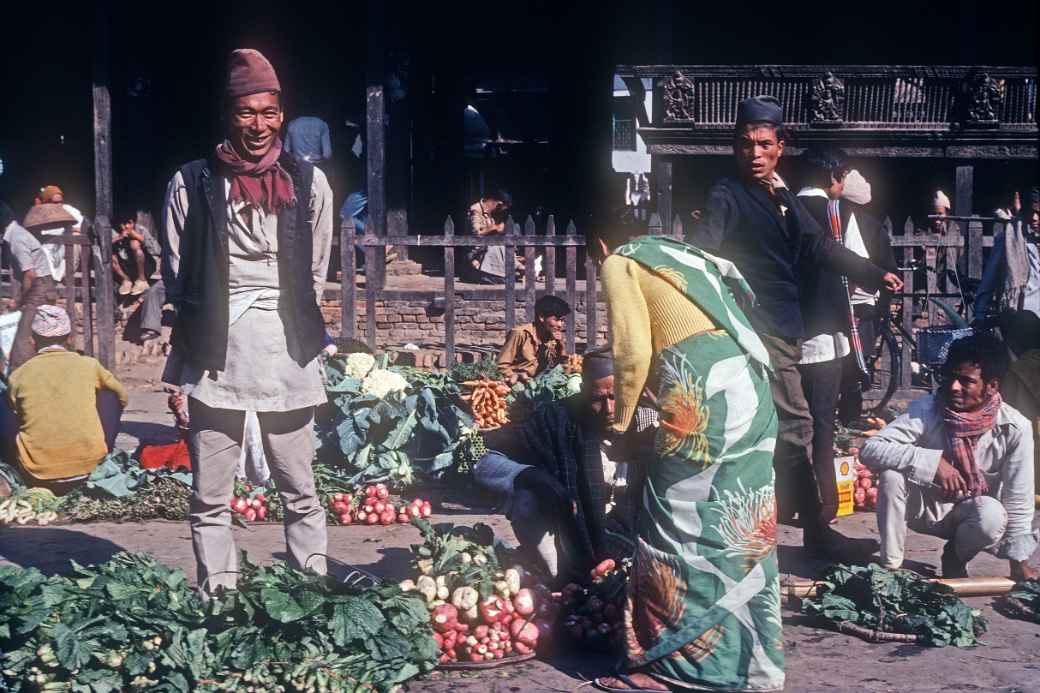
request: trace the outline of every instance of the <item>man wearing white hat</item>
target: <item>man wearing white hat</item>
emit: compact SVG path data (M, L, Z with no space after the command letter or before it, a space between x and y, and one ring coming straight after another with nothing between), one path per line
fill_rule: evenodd
M47 487L58 493L69 490L87 478L113 447L122 410L128 402L127 392L117 379L94 358L80 355L66 348L71 331L71 321L66 311L59 306L46 304L35 309L31 319L32 336L37 353L11 375L8 401L18 425L12 440L5 439L30 485Z

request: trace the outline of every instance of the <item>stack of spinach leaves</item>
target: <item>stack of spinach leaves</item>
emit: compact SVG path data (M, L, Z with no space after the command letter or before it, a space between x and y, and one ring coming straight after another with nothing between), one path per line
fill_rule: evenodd
M965 647L976 645L986 629L986 622L978 610L973 610L942 584L931 582L913 572L905 570L887 570L878 565L852 566L838 564L830 567L818 584L817 596L803 600L803 612L836 624L846 622L876 631L917 635L917 643L934 646L951 645Z
M998 607L1004 613L1010 616L1040 624L1040 580L1035 579L1019 582L1013 591L998 601Z
M473 425L471 417L458 406L459 387L451 378L426 374L420 376L411 368L400 373L410 381L405 392L392 392L381 398L363 392L360 380L348 376L341 360L332 357L326 361L326 388L333 413L331 417L317 426L319 462L345 469L351 485L355 486L381 482L397 490L410 486L417 472L427 477L438 478L453 464L453 451L463 431Z
M74 577L46 577L37 570L6 566L0 569L0 690L16 692L41 690L103 693L137 689L161 691L386 691L435 666L438 653L423 598L401 592L395 584L356 591L318 576L296 572L282 563L260 568L243 559L238 589L206 602L188 586L183 572L162 566L148 556L122 553L100 567L76 567Z

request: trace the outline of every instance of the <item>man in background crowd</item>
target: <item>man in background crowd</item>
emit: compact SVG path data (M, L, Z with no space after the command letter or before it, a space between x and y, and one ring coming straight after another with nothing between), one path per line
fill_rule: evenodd
M986 263L974 306L975 316L979 318L1009 310L1025 310L1040 316L1040 188L1035 187L1031 190L1029 203L1016 218L1006 224L1003 232L994 237L994 246Z
M862 463L879 474L877 519L881 540L881 565L896 570L903 564L906 528L948 540L942 553L942 576L948 578L967 577L966 565L983 549L1009 560L1011 578L1017 581L1039 577L1040 573L1027 562L1038 546L1033 524L1035 491L1032 424L1001 398L1000 385L1008 367L1004 345L990 336L972 336L955 341L943 366L941 392L914 400L906 412L866 441L861 453Z
M51 276L55 282L61 282L64 278L67 270L64 244L48 242L48 237L59 237L68 232L76 234L80 233L83 219L83 214L75 207L66 203L63 191L57 185L48 185L42 188L34 201L35 205L46 204L59 204L74 220L70 223L39 228L34 228L33 232L37 234L41 241L51 266Z
M67 349L72 327L69 315L59 306L41 305L30 316L35 355L11 375L8 402L18 429L9 432L5 440L28 484L32 486L43 486L61 494L81 484L113 448L122 412L128 402L128 393L115 377L93 358L80 355Z
M8 308L22 311L9 359L11 371L16 369L30 359L35 352L31 327L33 318L38 307L56 300L57 293L51 274L51 265L40 242L16 220L14 213L6 203L0 201L0 229L3 233L3 243L10 255L12 275L17 283L18 291L15 297L8 299Z
M773 373L771 388L780 421L774 464L777 471L777 496L780 518L790 520L797 511L805 526L805 546L819 555L827 556L832 548L823 537L813 535L821 509L812 463L812 418L797 365L801 358L801 341L805 330L799 288L803 273L814 265L849 278L852 283L873 291L883 284L896 291L903 285L899 278L844 248L825 233L775 171L785 145L782 107L773 96L756 96L739 103L733 144L738 176L725 178L712 188L702 222L695 227L691 244L733 262L750 285L758 302L747 314L769 352Z
M285 144L285 150L310 163L316 164L332 158L332 147L329 128L328 124L320 118L312 116L299 116L288 123Z
M136 296L148 291L150 285L148 280L156 270L158 257L161 252L160 245L151 232L146 226L138 223L138 215L136 210L120 214L120 228L112 231L112 244L113 254L111 260L112 271L120 282L117 293L121 296L131 295Z
M553 367L563 360L563 340L567 317L571 314L571 308L564 300L552 295L546 295L537 300L534 311L535 315L533 322L516 327L508 334L497 361L499 371L508 383L524 382Z
M489 194L471 205L468 212L470 231L478 237L502 236L507 232L506 222L512 207L512 196L507 192L500 190ZM467 259L476 282L484 284L504 284L508 264L505 245L471 247L467 254ZM523 270L523 257L516 256L514 267L518 270Z

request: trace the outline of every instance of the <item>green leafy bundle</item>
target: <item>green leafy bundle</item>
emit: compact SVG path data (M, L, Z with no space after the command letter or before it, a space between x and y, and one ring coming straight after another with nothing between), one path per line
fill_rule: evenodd
M541 373L528 381L514 385L511 394L507 397L510 421L521 421L526 418L540 406L577 394L580 390L581 382L581 375L577 373L571 374L566 373L562 364Z
M102 494L92 494L79 489L61 498L58 510L66 520L74 522L109 521L141 521L157 519L184 520L188 518L191 489L182 482L168 476L150 476L140 485L136 487L133 494L117 498Z
M422 519L412 521L422 534L423 543L411 546L413 563L421 575L452 576L450 587L467 586L476 588L482 598L492 595L502 570L495 548L495 537L493 529L484 523L477 523L473 527L457 526L450 523L441 523L434 525Z
M493 380L501 380L502 376L498 368L496 356L486 355L476 362L470 363L457 363L451 366L448 372L450 378L455 382L460 383L485 378Z
M986 630L986 622L978 610L973 610L953 594L949 588L939 583L933 583L910 571L902 570L891 571L874 564L867 566L850 566L838 564L831 567L819 582L816 597L803 599L803 612L836 623L847 622L876 631L917 635L917 643L940 647L948 645L966 647L978 644L978 639Z
M1013 591L999 601L998 605L1004 613L1013 617L1034 622L1040 624L1040 580L1034 579L1018 583Z
M317 427L320 462L346 469L352 486L382 482L397 490L412 485L416 472L437 479L453 464L453 451L461 432L472 425L472 418L458 406L458 387L447 377L439 381L428 377L423 384L415 379L406 392L392 392L382 398L364 393L359 379L344 376L327 378L327 391L335 412L331 420ZM327 369L337 362L330 358Z
M37 690L103 693L136 689L160 691L387 691L436 664L437 651L424 601L391 585L357 591L315 575L296 572L282 563L260 568L243 559L239 589L205 602L188 584L183 572L165 567L146 556L122 553L100 567L75 567L75 577L46 577L34 569L0 566L0 690L16 692Z

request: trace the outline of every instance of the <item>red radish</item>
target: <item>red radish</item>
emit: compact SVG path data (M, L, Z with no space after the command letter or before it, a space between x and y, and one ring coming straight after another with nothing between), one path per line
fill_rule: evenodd
M356 520L359 522L365 522L367 519L368 513L362 510L361 510L356 513Z
M534 613L535 609L533 595L530 589L524 588L519 590L513 599L512 604L515 608L516 612L523 616L528 616Z
M524 643L520 642L516 642L514 646L517 652L522 655L531 654L533 651L532 647L529 646Z
M340 493L333 493L332 498L333 502L343 502L344 498L344 494Z
M876 501L878 494L878 487L873 487L867 490L867 498L872 501Z
M409 515L414 518L418 518L421 517L422 513L421 509L417 506L414 505L410 507L409 506L408 511Z
M434 608L431 613L431 620L435 630L445 633L454 629L457 623L458 615L458 610L453 606L449 604L443 604Z
M256 511L250 507L245 510L244 515L246 520L251 522L256 519Z
M489 635L489 626L481 624L475 627L473 632L473 636L479 640L483 638L487 638Z
M493 596L486 599L479 604L479 610L484 623L491 624L500 619L505 614L505 608L503 600L497 596Z
M449 657L449 661L457 661L458 657L456 652L454 649L450 649L446 651L446 655Z
M593 577L604 577L615 569L616 565L615 561L612 559L605 559L598 564L591 572L592 572Z
M369 525L373 525L377 524L380 520L379 516L373 512L366 515L365 522Z
M352 524L353 520L349 513L344 513L339 515L339 522L344 525L348 525Z
M533 648L537 643L539 635L539 630L533 623L516 620L510 625L510 633L516 645L523 644Z
M261 505L260 507L256 509L256 516L259 521L264 521L266 517L267 511L266 506Z
M461 623L456 623L455 630L459 632L464 634L469 631L469 625Z
M870 477L861 477L858 481L859 486L864 489L869 489L872 485L872 481Z
M424 503L421 509L421 513L422 517L427 518L432 515L432 506L428 503Z
M379 520L381 525L387 526L394 523L395 518L392 512L385 512L380 515Z
M244 498L237 497L234 502L234 510L239 513L244 513L248 508L248 504Z
M376 495L377 498L384 500L389 497L389 490L385 487L380 487L382 488L377 488Z
M374 513L375 511L374 504L370 503L365 503L367 504L363 505L363 510L367 513Z
M372 505L373 509L377 514L382 514L386 509L386 504L380 501L378 501Z
M866 490L861 487L857 487L854 492L854 502L859 505L863 504L866 498Z
M257 509L262 505L260 501L258 499L255 498L251 500L248 503L251 508Z
M408 514L402 513L397 516L398 523L406 524L410 522L410 518Z
M372 498L376 496L377 492L376 488L373 486L369 486L365 488L365 497Z
M349 506L344 503L340 502L335 502L332 504L332 508L335 513L340 514L347 512L349 512Z

